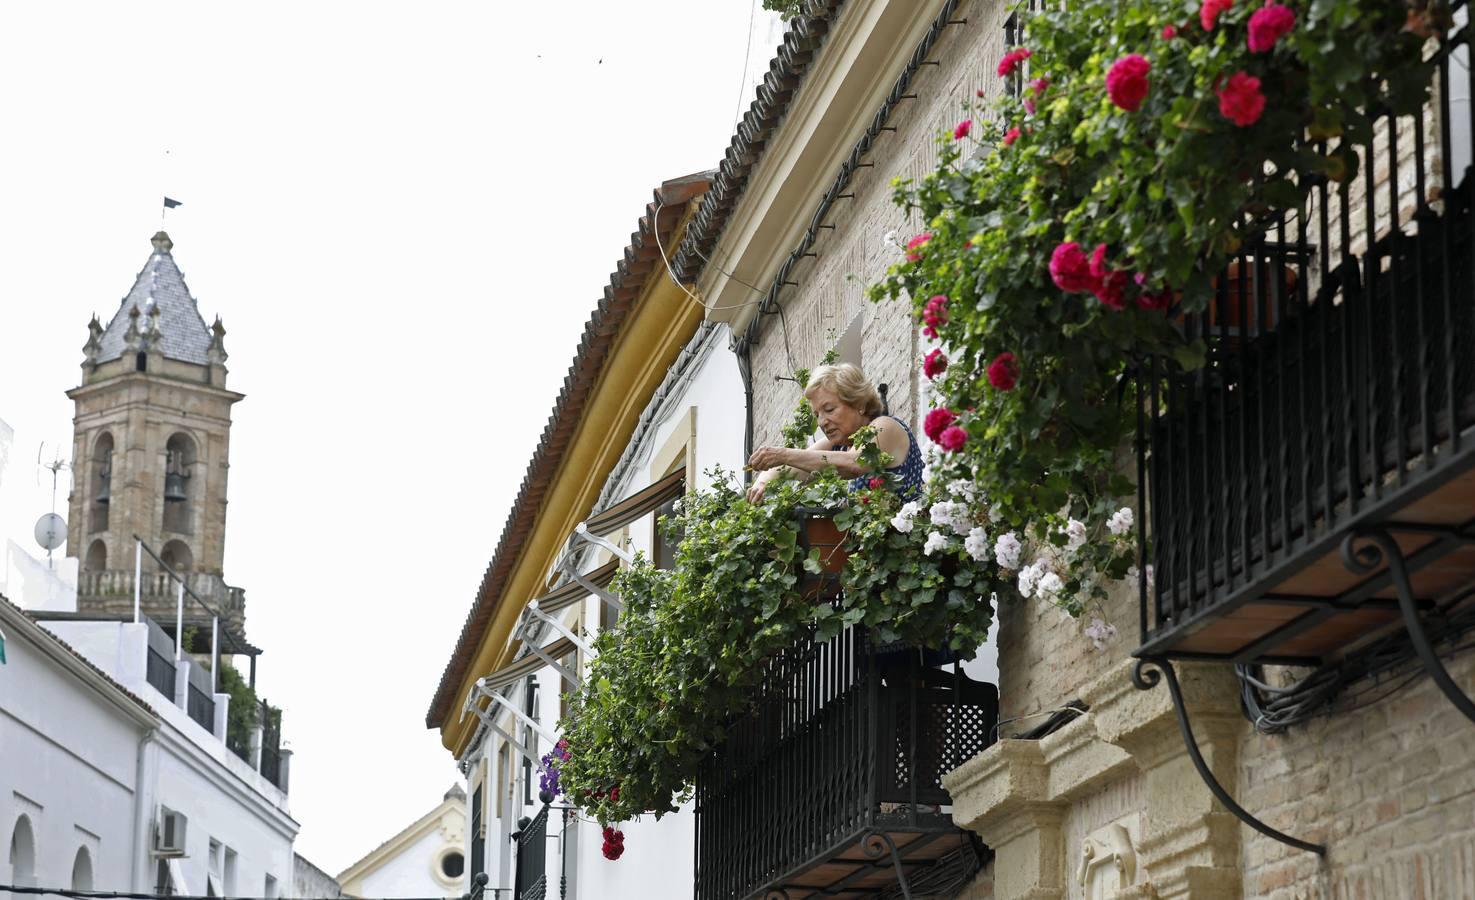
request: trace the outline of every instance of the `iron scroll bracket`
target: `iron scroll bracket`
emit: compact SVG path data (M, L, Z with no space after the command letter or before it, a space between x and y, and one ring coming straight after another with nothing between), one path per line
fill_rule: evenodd
M1326 845L1313 843L1290 836L1270 826L1240 806L1214 776L1203 756L1195 738L1188 717L1180 685L1171 662L1164 657L1150 656L1137 659L1131 675L1134 686L1143 691L1153 689L1165 676L1177 719L1189 756L1200 776L1215 798L1231 813L1248 826L1274 840L1325 857ZM1148 671L1147 666L1153 666L1157 671Z
M1475 703L1454 680L1439 658L1421 620L1404 554L1387 529L1377 527L1356 530L1346 535L1341 546L1342 561L1348 570L1359 575L1369 575L1385 562L1398 602L1406 630L1424 669L1445 696L1468 719L1475 723Z

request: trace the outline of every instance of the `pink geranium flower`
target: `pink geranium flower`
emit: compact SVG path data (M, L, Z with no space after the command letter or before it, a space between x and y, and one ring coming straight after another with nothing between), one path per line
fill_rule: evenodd
M1113 104L1126 111L1133 112L1137 111L1148 94L1150 85L1148 77L1152 66L1147 59L1139 54L1129 54L1114 62L1106 75L1106 86L1108 94Z
M1269 52L1280 38L1294 29L1296 21L1295 13L1287 6L1272 2L1254 12L1249 19L1248 32L1248 46L1251 52L1259 53Z
M953 136L954 140L960 140L968 136L971 130L973 123L971 119L965 119L958 123L953 131Z
M987 375L991 385L998 390L1005 391L1013 390L1017 383L1019 376L1019 367L1015 355L1011 352L1005 352L998 355L988 366Z
M967 432L961 427L954 425L944 430L940 436L937 442L943 449L952 452L957 452L965 446L968 438Z
M1260 88L1261 80L1244 72L1236 72L1222 85L1216 90L1219 100L1220 113L1240 127L1247 127L1258 121L1262 114L1267 101Z
M946 371L949 361L940 349L934 349L925 356L923 363L924 374L930 379L934 379L939 375Z
M1232 7L1234 0L1203 0L1200 10L1200 21L1203 28L1207 31L1212 31L1220 14Z
M1060 289L1069 292L1095 291L1100 279L1092 274L1092 268L1079 244L1074 241L1058 245L1053 252L1049 264L1049 271L1054 282Z

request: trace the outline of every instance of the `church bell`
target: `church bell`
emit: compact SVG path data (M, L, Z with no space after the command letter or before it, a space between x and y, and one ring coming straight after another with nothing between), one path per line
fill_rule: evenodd
M181 502L188 499L186 488L186 475L175 472L166 473L164 499L170 502Z

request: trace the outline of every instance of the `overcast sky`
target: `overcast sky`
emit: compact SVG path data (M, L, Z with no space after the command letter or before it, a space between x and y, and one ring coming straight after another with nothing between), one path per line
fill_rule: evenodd
M72 405L63 392L77 383L90 314L109 320L148 256L164 193L184 202L167 220L178 261L208 323L219 313L228 331L229 386L248 395L235 409L225 576L247 590L248 637L263 649L258 687L286 712L284 733L294 751L291 806L302 827L297 850L335 873L434 806L459 775L423 717L571 359L577 339L654 188L663 180L716 166L782 31L754 0L639 0L555 3L151 3L6 3L0 13L0 252L6 274L0 319L0 417L16 430L0 533L26 542L51 493L33 478L38 444L70 450Z

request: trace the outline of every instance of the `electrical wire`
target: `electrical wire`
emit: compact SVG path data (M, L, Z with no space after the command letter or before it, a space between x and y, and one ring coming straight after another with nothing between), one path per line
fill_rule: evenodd
M9 892L14 894L47 895L66 897L72 900L321 900L321 898L257 897L216 897L212 895L194 895L88 890L10 885L0 885L0 892ZM443 897L382 898L360 898L360 900L447 900ZM462 900L466 900L472 895L463 893Z
M731 305L709 305L687 288L677 277L665 252L663 243L660 241L656 223L661 212L664 208L664 201L659 199L656 211L652 219L652 226L655 242L670 280L694 302L709 312L722 310L739 309L763 303L765 298ZM731 277L729 273L723 272Z
M760 0L751 0L749 20L743 60L743 67L733 120L733 130L736 130L742 114L742 101L747 91L747 79L752 52L752 43L757 10Z

